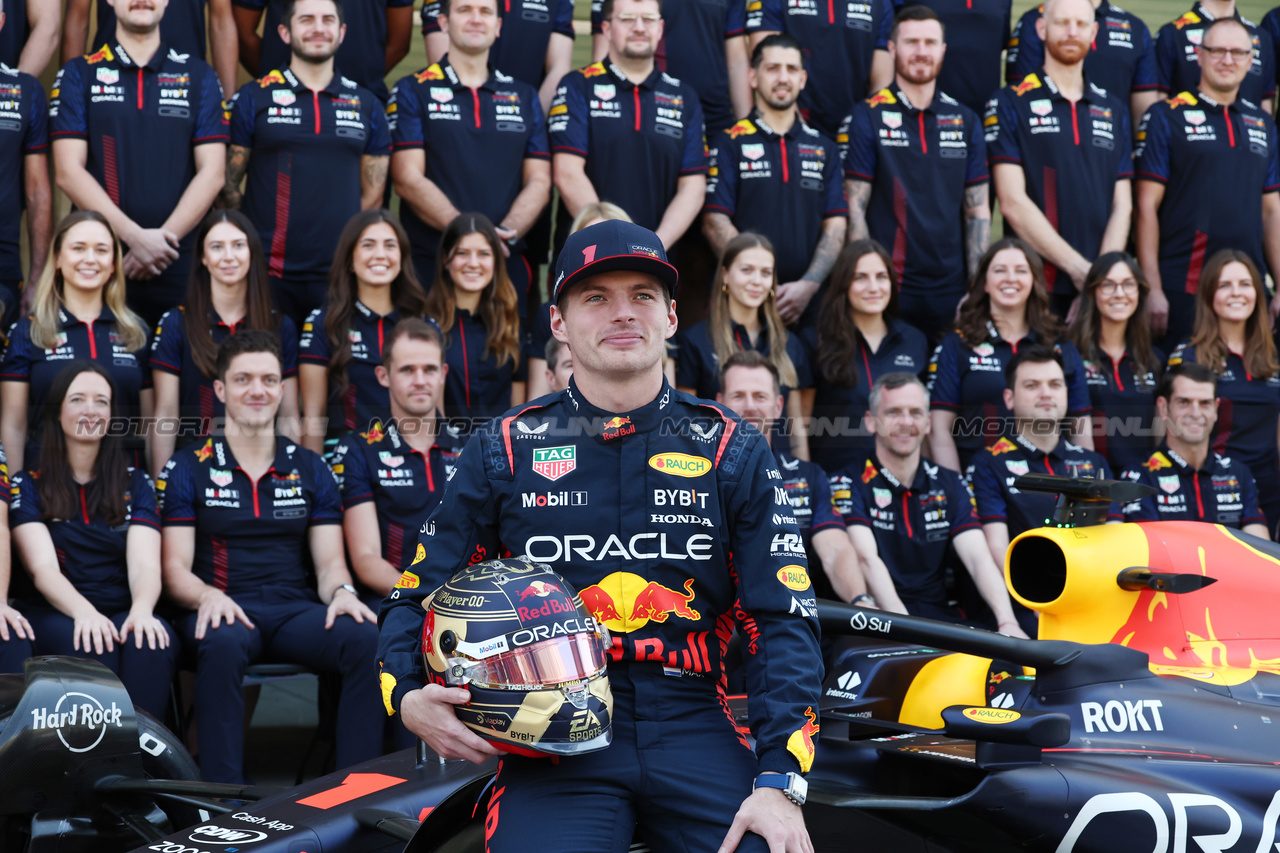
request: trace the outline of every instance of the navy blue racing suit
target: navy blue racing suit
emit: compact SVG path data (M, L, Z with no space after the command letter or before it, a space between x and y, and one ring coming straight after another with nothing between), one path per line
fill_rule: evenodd
M572 382L568 390L540 398L484 425L464 448L441 505L423 527L418 559L382 606L379 657L387 712L396 713L405 694L428 681L420 649L424 599L463 566L511 553L548 564L568 580L614 636L608 673L614 694L613 743L603 751L549 761L515 756L504 757L491 796L485 837L491 851L526 850L531 838L555 838L560 852L627 850L635 829L652 848L716 851L758 771L809 771L812 761L821 670L814 597L802 543L775 460L762 436L727 410L664 385L654 402L619 416L590 406ZM736 624L743 634L749 712L756 740L754 755L724 706L721 656ZM766 849L761 838L750 834L741 849Z

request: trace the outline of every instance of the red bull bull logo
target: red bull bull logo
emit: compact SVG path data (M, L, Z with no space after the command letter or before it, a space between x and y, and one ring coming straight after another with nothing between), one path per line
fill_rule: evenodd
M385 435L382 425L380 421L375 421L367 433L360 433L361 437L365 438L368 444L372 444L380 442L384 439Z
M280 70L273 70L258 80L260 88L266 88L273 84L278 84L283 85L287 82Z
M606 441L617 439L636 433L636 427L628 417L620 417L616 416L603 423L602 439Z
M1015 87L1015 93L1020 96L1041 86L1040 82L1036 74L1029 74L1024 80Z
M757 131L752 122L744 119L738 122L729 129L728 134L732 140L741 136L755 134Z
M1149 471L1154 472L1161 469L1173 467L1171 462L1162 452L1155 452L1147 461L1141 464Z
M1176 29L1180 30L1184 27L1191 24L1199 23L1201 19L1196 13L1189 11L1173 22Z
M1016 451L1016 445L1007 438L1002 438L990 447L990 451L994 457L1007 452Z
M817 720L817 716L809 706L805 711L806 722L788 738L787 749L798 760L802 772L807 773L812 766L815 750L814 736L818 734L820 728Z
M212 439L208 439L202 447L195 451L195 454L199 462L207 461L211 457L213 452L212 445Z
M95 64L102 61L113 61L114 57L113 53L108 45L104 44L98 51L85 57L88 64Z
M581 602L611 631L626 633L640 629L651 621L663 623L672 616L693 621L701 619L701 613L690 605L695 600L694 579L685 580L683 593L629 572L617 572L607 576L598 583L580 590Z
M543 581L536 580L530 582L529 586L520 592L517 597L517 601L523 601L530 597L535 596L544 598L554 592L561 592L560 588L553 584Z
M584 78L591 78L603 75L607 72L602 61L585 67L581 72Z
M1175 109L1179 106L1195 106L1198 102L1194 95L1188 92L1182 92L1168 100L1169 107Z
M433 64L417 74L414 75L416 80L421 83L429 81L436 81L444 79L444 74L441 68L438 64Z
M865 464L861 477L862 482L865 484L870 482L877 476L878 472L874 465L868 460Z
M887 89L882 89L867 100L868 106L873 107L881 105L893 104L897 103L895 96Z

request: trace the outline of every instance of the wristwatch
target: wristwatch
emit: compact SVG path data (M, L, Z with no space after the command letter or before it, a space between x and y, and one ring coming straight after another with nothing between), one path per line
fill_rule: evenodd
M351 583L346 583L341 585L336 589L345 590L359 597L356 589Z
M864 602L867 607L875 608L877 605L873 597L866 593L855 596L850 602L850 604L857 605Z
M767 787L780 789L789 800L797 805L804 805L807 795L807 780L799 774L794 772L783 774L774 773L757 775L752 789Z

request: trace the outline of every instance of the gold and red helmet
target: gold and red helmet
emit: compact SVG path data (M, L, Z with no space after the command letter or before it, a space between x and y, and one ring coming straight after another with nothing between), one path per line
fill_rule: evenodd
M432 595L426 606L422 648L427 668L438 682L469 689L471 702L455 707L460 721L503 750L526 755L562 755L586 753L607 747L611 741L612 697L606 671L607 657L611 642L607 629L584 607L578 593L548 566L520 557L485 562L462 569Z

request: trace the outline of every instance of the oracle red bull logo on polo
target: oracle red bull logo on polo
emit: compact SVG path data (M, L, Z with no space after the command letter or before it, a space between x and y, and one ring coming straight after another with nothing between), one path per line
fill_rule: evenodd
M712 558L711 549L715 539L711 535L703 533L691 535L680 545L676 537L668 537L667 533L647 532L633 535L625 542L617 534L610 534L599 546L595 537L588 534L569 534L562 536L535 536L527 540L523 553L533 561L553 563L563 560L601 561L611 556L627 560L664 559L706 561Z
M64 693L53 709L42 708L32 709L31 730L54 730L64 746L73 753L83 753L94 749L102 740L108 726L123 727L122 718L123 710L113 701L109 708L92 696L79 692Z
M571 445L551 448L538 448L533 451L532 471L552 481L559 479L576 469L576 447Z
M680 453L665 453L652 456L649 460L649 465L656 470L677 476L689 478L699 477L710 471L712 466L711 461L703 457Z
M629 572L615 572L605 577L598 583L580 590L582 603L611 631L625 633L641 629L651 620L662 623L672 616L695 621L701 618L699 611L691 606L696 596L693 590L694 580L689 578L684 584L684 593Z

